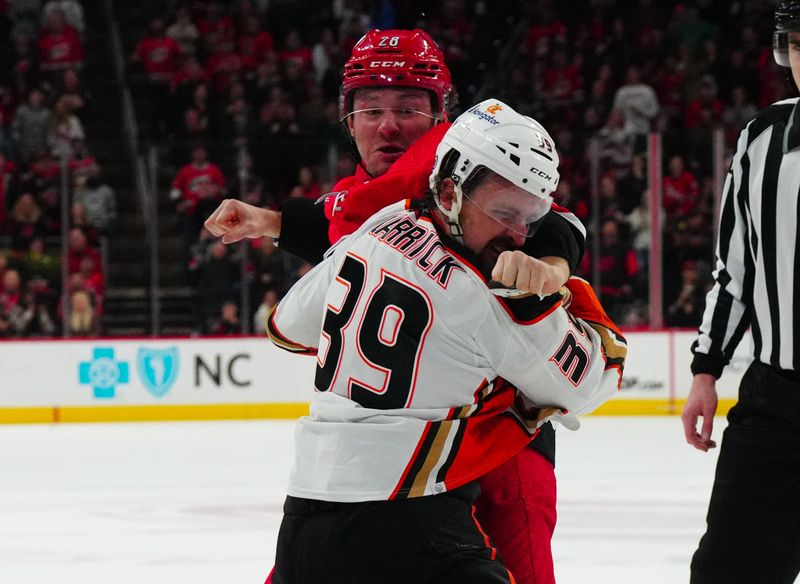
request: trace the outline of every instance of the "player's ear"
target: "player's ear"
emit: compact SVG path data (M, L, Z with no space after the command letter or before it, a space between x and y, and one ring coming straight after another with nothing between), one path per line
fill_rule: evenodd
M447 178L442 181L438 194L441 205L449 212L452 208L456 199L456 192L454 186L454 182L449 178Z
M355 140L355 136L353 120L353 116L351 115L346 118L347 127L351 137Z

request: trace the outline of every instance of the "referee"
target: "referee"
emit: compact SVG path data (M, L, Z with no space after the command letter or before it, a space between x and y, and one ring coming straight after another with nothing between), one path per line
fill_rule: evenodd
M710 435L717 406L716 381L748 326L753 328L754 360L741 381L738 403L729 412L707 517L707 529L691 562L691 584L792 584L800 571L800 350L800 309L798 227L800 180L800 105L797 98L778 102L760 112L742 131L724 188L714 287L707 295L705 313L694 348L692 387L681 417L687 442L703 452L716 446ZM790 67L795 84L800 88L800 0L782 1L776 9L775 59L782 67ZM697 431L698 417L703 417L701 431Z

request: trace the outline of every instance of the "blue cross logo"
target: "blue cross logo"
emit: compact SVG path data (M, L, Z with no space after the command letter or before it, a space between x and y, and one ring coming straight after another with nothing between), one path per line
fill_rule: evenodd
M115 397L116 385L129 382L129 367L127 362L116 361L113 348L94 348L92 360L87 362L79 362L79 383L93 386L94 398L107 399Z

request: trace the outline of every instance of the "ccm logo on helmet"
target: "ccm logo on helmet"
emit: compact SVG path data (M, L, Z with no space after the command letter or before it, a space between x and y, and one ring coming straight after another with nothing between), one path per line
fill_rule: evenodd
M548 174L545 172L535 167L531 167L531 172L532 172L543 178L547 181L549 182L553 180L553 177Z
M385 67L405 67L405 61L372 61L369 65L370 68Z

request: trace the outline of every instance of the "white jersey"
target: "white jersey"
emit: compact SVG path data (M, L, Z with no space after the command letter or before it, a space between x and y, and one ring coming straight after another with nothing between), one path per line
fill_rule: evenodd
M575 299L598 314L592 327L566 313L557 294L546 302L527 300L530 314L510 306L526 307L526 300L505 300L491 293L482 275L463 255L441 240L430 218L405 201L383 209L331 250L325 260L297 283L273 310L267 329L274 343L290 351L317 355L315 386L309 416L300 419L296 431L296 453L288 490L291 496L331 501L350 502L430 495L451 490L479 477L517 453L537 433L535 406L562 408L572 414L591 411L618 391L625 344L597 303L576 292Z

